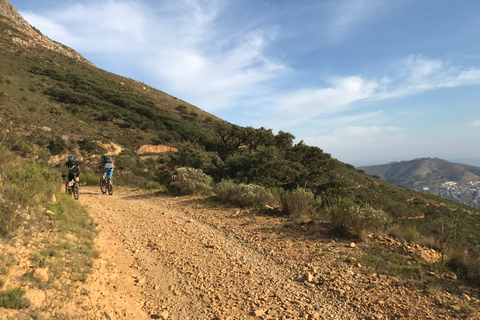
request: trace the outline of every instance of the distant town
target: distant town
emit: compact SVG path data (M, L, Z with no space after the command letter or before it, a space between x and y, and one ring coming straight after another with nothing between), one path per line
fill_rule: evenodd
M471 206L475 208L480 208L480 182L476 181L472 181L465 183L458 182L454 181L448 181L432 186L425 186L414 188L417 191L435 194L454 201Z

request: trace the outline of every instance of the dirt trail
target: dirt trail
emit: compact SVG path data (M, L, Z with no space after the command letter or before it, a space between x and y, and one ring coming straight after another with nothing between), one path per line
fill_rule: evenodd
M205 200L187 197L177 198L157 196L117 188L112 196L102 195L97 187L82 187L80 201L87 206L100 231L97 241L100 258L95 262L94 271L82 290L88 292L92 319L230 319L450 319L449 311L437 307L434 301L418 290L406 288L400 280L375 274L368 276L359 272L360 265L343 262L353 250L359 250L343 243L321 243L299 238L284 237L284 222L265 216L256 216L234 208L219 208Z

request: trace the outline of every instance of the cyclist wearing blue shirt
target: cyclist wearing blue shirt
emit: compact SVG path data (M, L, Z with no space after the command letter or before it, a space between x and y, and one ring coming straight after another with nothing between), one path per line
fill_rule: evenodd
M101 158L97 166L97 172L99 167L101 167L101 171L103 172L104 179L106 177L111 179L113 174L114 167L112 158L107 155L107 153L103 153Z

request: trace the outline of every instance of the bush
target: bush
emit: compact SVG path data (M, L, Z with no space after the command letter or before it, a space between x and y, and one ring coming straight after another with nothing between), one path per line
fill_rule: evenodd
M188 167L182 167L176 169L172 177L172 182L170 186L172 192L178 195L201 194L206 195L211 194L213 189L211 185L212 181L211 177L203 173L202 169L196 169Z
M264 187L252 184L236 184L229 180L218 183L215 189L217 195L217 199L222 202L241 206L242 207L261 207L267 205L272 205L275 203L275 199L271 193L267 190Z
M316 213L320 206L321 202L320 198L316 197L312 192L302 188L298 188L287 192L283 194L281 198L282 206L282 212L287 215L296 216L312 215Z
M59 136L54 140L50 141L48 148L53 155L57 155L63 152L67 147L67 145L64 139Z
M98 144L90 138L86 138L78 142L80 149L85 151L88 152L92 152L96 150L98 146Z
M339 228L343 228L346 230L351 230L358 233L362 230L369 231L378 231L384 228L387 222L387 215L384 211L376 209L367 204L362 207L355 204L350 200L345 198L340 198L337 203L332 207L330 212L333 226Z
M80 181L81 184L90 185L99 185L99 183L101 176L100 174L95 174L91 172L82 173L84 172L82 172L79 177Z

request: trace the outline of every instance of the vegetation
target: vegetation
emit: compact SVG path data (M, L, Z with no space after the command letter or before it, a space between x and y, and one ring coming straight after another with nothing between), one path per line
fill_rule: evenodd
M172 178L171 189L174 193L179 195L198 194L207 194L207 195L212 193L212 188L211 183L212 179L207 175L203 173L201 169L198 169L182 167L176 169L173 177Z
M263 207L266 205L274 205L276 201L273 195L264 187L252 184L236 184L230 180L224 180L215 187L217 198L220 202L233 204L242 207Z
M24 293L25 295L25 290L19 287L17 287L2 293L0 293L0 307L4 308L13 309L21 309L30 306L30 301L29 301L25 298L23 298Z
M12 150L22 142L21 138L12 134L4 133L0 145L0 237L7 240L14 237L18 240L28 244L31 248L41 247L41 250L34 250L31 259L37 268L48 268L56 278L67 272L71 281L84 281L89 273L97 254L94 245L94 239L96 235L95 224L82 206L70 197L61 192L62 181L58 171L48 166L45 162L35 161L35 155L22 158ZM22 298L24 291L20 287L0 294L0 306L7 308L19 308L28 307L28 301ZM2 275L6 275L13 261L3 253L0 257L0 270ZM53 279L46 284L38 282L31 274L26 274L25 279L31 287L47 288L52 285ZM28 237L44 229L49 229L49 237L36 244ZM68 237L76 239L75 243L69 242Z

